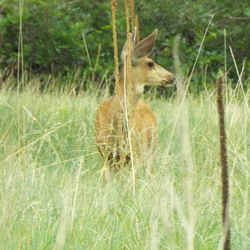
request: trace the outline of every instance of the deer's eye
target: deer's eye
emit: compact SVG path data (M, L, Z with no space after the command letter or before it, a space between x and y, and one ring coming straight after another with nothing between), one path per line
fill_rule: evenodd
M148 62L147 65L151 68L155 67L154 66L154 62Z

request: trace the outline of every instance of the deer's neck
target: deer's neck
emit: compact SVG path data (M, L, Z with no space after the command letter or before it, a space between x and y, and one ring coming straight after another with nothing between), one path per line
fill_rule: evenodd
M120 88L116 89L116 94L122 104L126 105L128 110L131 111L133 111L136 107L143 93L144 89L144 85L139 85L135 83L133 78L132 77L130 83L124 79L124 77L122 73L119 82L119 87Z

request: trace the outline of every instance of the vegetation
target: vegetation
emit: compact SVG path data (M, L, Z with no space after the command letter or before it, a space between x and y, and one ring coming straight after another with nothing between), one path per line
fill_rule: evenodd
M192 79L188 79L189 91L182 102L175 88L146 92L145 96L157 118L159 130L159 142L152 175L147 174L145 165L134 180L130 165L105 182L102 178L102 162L95 146L94 131L94 120L97 107L101 100L108 98L112 89L114 66L110 1L54 0L1 0L0 5L0 205L0 230L1 248L8 249L174 249L222 249L221 192L218 119L216 109L215 79L219 68L225 68L225 105L230 196L230 228L232 249L247 250L250 245L250 209L249 205L250 193L249 178L250 150L250 94L249 90L250 56L250 8L248 0L237 2L231 0L215 1L208 0L136 1L136 12L139 16L141 37L148 35L155 28L160 29L154 56L161 65L174 72L172 52L176 35L180 38L181 67L176 62L177 78L184 79L192 73ZM119 7L117 15L118 43L120 52L125 40L126 23L123 10L123 0L118 0ZM192 169L187 167L187 161L191 161ZM163 98L163 91L170 98Z
M19 35L22 34L23 42L23 53L25 68L27 72L65 75L73 74L77 71L82 75L99 83L105 73L109 76L113 74L114 67L110 1L96 1L34 0L1 0L0 5L0 65L4 76L11 73L17 74L19 43ZM157 27L160 31L155 52L156 57L159 63L173 71L172 47L174 38L177 34L181 34L181 52L184 71L188 73L194 63L199 47L207 26L212 17L212 22L209 28L195 72L194 82L191 86L199 89L205 86L200 83L212 82L219 68L224 65L224 58L227 62L229 77L233 79L235 85L238 78L233 60L228 46L231 46L240 72L243 66L245 68L243 78L248 79L250 66L249 58L250 50L249 40L250 34L250 8L248 0L237 2L230 0L216 1L206 0L190 1L192 0L162 1L136 1L136 12L139 16L140 30L143 38ZM117 21L119 47L121 51L125 39L125 21L123 9L123 1L120 0ZM20 34L20 14L22 22L22 29ZM225 38L227 51L225 56L224 45ZM87 56L86 49L88 50L90 57ZM248 80L243 82L247 84Z
M180 107L174 98L166 99L147 98L158 119L159 129L159 150L156 157L154 176L146 176L142 173L137 177L135 198L132 194L132 179L130 167L122 171L122 177L115 176L108 183L101 180L101 165L100 158L95 146L93 128L96 105L107 96L97 97L92 91L83 93L77 96L69 96L67 92L63 93L41 94L34 90L28 90L22 94L3 90L0 94L0 111L1 115L0 126L0 201L1 211L0 216L1 224L0 228L1 248L6 249L28 248L45 249L125 249L187 249L186 235L189 229L187 213L189 209L186 198L186 169L180 145ZM187 102L189 111L191 143L195 165L193 179L193 203L195 227L193 236L195 249L219 249L221 233L221 189L219 160L218 119L216 112L216 97L214 92L202 92L199 97L189 96ZM249 93L243 98L242 92L232 91L229 87L226 100L229 164L230 168L232 249L248 249L250 244L249 189L250 138Z

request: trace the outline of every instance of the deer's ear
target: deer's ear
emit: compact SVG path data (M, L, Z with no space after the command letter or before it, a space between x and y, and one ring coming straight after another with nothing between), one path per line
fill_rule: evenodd
M130 34L130 39L126 41L122 50L121 57L122 61L124 61L125 57L125 55L128 53L129 49L132 54L132 50L133 51L135 47L134 38L134 33L132 37L132 34Z
M132 52L133 58L135 59L139 59L140 57L147 56L151 53L154 47L155 42L158 31L156 28L153 33L152 33L137 44Z

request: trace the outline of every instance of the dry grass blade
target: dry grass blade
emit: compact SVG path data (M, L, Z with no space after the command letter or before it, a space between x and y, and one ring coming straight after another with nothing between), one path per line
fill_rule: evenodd
M206 29L201 42L196 58L191 71L189 78L188 77L187 87L187 89L189 85L193 76L195 68L197 64L201 51L203 47L204 41L205 43L205 39L207 35L207 34L212 22L214 16L212 15Z
M182 74L181 66L179 58L179 41L180 37L178 35L175 39L174 48L174 61L177 78L177 89L178 99L180 107L180 124L181 140L182 148L186 170L186 190L187 194L188 214L188 222L189 226L187 230L186 228L187 247L189 250L194 249L194 236L195 220L193 204L193 184L194 164L192 154L191 144L190 140L189 117L186 99L186 94L187 88L185 91L183 72Z
M131 158L132 173L133 191L133 196L135 199L135 177L136 173L134 163L134 158L132 145L131 136L131 126L129 118L129 105L133 102L131 101L132 93L132 78L131 73L132 75L131 55L132 47L131 49L132 44L131 43L132 37L130 31L130 12L134 12L134 5L132 8L133 10L131 10L131 7L133 5L133 1L127 2L129 1L125 0L124 3L126 18L126 30L127 44L127 48L125 53L124 66L124 87L125 115L125 119L127 131L127 136L129 147L130 154Z
M138 43L140 40L139 23L139 19L137 14L135 17L135 26L137 34L136 35L136 42Z
M83 41L86 53L90 67L92 68L92 63L89 52L88 48L84 34L82 34Z
M119 82L119 68L118 51L117 39L116 24L116 12L117 4L116 0L111 0L111 4L112 18L112 22L113 36L114 52L115 70L116 92L117 90L119 94L119 87L120 89Z
M130 0L129 2L129 6L131 13L131 20L132 30L134 28L136 24L135 11L135 7L134 0Z

